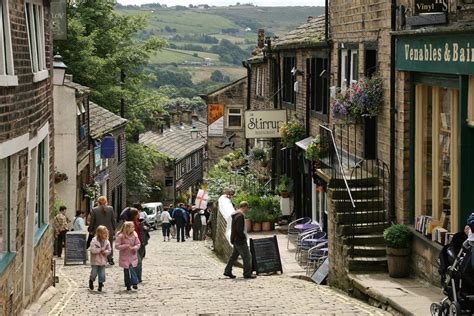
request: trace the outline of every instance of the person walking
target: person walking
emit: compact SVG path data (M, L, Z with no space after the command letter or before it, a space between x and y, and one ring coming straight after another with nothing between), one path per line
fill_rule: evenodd
M97 201L99 206L93 208L91 215L91 220L89 228L89 233L93 235L97 229L98 226L103 225L108 229L109 233L109 240L111 247L111 251L108 257L108 262L110 265L114 265L113 254L113 238L115 231L116 225L114 209L111 206L107 205L107 198L104 196L100 196Z
M171 216L169 213L168 209L165 208L161 215L162 229L163 237L163 241L166 242L166 237L170 242L170 236Z
M99 225L95 233L95 237L92 239L90 247L91 259L91 271L89 281L89 286L90 290L94 290L94 282L98 275L98 291L101 292L104 285L106 279L105 272L105 266L107 262L107 257L111 251L111 246L109 240L109 235L108 231L106 227L102 225Z
M85 216L85 212L81 210L77 210L76 213L75 219L74 219L72 224L73 226L73 231L86 231L85 220L84 221Z
M190 233L192 228L193 220L193 210L191 205L187 205L186 209L185 207L185 212L186 210L188 220L186 226L186 238L190 238Z
M193 219L193 240L200 240L199 238L199 234L201 227L201 223L200 219L199 210L196 210L196 212L194 212Z
M127 291L130 291L132 286L136 290L138 287L138 278L136 274L136 268L138 264L138 251L140 247L140 242L138 237L135 231L135 227L134 223L130 221L125 221L121 228L121 229L117 235L115 247L119 252L119 266L124 269L124 281Z
M69 231L68 224L70 221L67 217L65 213L66 213L67 207L63 205L59 207L59 213L55 216L54 221L54 230L56 238L57 243L56 252L57 256L60 258L62 254L62 250L65 242L66 234Z
M169 207L169 212L171 217L170 224L170 233L172 238L175 239L176 237L176 223L174 217L174 209L175 211L173 204L170 204Z
M248 247L247 242L247 237L245 227L245 215L248 211L248 202L242 201L239 206L239 208L236 212L231 215L232 219L231 230L231 242L233 246L233 251L229 259L224 271L224 276L234 279L236 276L232 274L232 268L239 255L242 257L244 267L243 274L244 278L249 279L256 278L256 276L252 274L252 261L251 254Z
M180 203L173 213L173 219L174 219L176 223L177 233L177 242L180 242L180 238L182 242L185 242L185 228L188 221L187 217L187 213L185 209L184 208L184 204Z
M140 222L140 215L139 210L135 208L131 208L130 213L134 226L135 232L140 242L140 247L137 253L138 262L135 271L138 279L138 283L142 283L142 262L145 255L146 251L145 247L148 242L149 236L148 231L145 231L145 228L141 227L143 226Z
M198 240L205 240L207 229L207 218L204 210L200 210L197 214L197 219L200 223L200 225L198 233Z

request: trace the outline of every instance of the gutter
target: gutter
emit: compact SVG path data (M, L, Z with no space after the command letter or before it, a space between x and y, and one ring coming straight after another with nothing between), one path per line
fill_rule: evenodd
M247 61L242 61L242 66L247 69L247 105L246 110L250 110L251 108L251 99L250 101L251 95L251 76L252 72L251 71L251 67ZM245 152L247 156L249 153L249 139L246 138L245 141Z
M395 166L396 160L395 158L396 154L395 150L396 144L396 115L397 111L396 100L396 79L395 60L396 46L395 37L391 33L390 46L390 117L390 176L389 209L389 222L396 222L395 201L395 194L396 170ZM397 0L391 0L391 30L392 32L396 31L397 25L396 17L397 17Z

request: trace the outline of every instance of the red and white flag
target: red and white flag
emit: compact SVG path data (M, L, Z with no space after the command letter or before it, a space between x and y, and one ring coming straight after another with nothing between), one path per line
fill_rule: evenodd
M208 195L206 190L200 189L198 192L198 193L195 200L195 207L198 209L205 209L207 208L208 200Z

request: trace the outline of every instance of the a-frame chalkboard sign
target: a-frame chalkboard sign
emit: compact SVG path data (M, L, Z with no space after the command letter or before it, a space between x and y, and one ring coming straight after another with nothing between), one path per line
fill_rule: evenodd
M67 232L66 235L65 244L64 265L71 264L86 264L88 259L86 246L87 238L87 232Z
M276 235L272 237L256 239L250 239L250 250L252 255L252 259L253 271L256 271L257 275L263 273L279 272L283 273L283 272L277 239Z

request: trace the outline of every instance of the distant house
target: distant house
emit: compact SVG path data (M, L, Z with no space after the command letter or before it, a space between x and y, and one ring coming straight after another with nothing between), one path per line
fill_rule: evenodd
M76 209L87 211L90 207L90 200L85 197L82 193L82 189L86 184L90 183L90 176L89 121L89 88L73 82L71 76L64 81L63 85L54 85L53 94L54 103L55 149L55 183L56 199L67 207L67 214L69 218L74 218ZM75 143L77 146L70 146Z
M91 167L91 184L95 186L96 195L102 195L107 196L110 205L114 206L117 216L126 204L126 172L125 129L127 120L90 101L90 136L92 140L91 147L92 154L90 163Z
M204 163L207 157L206 147L207 143L207 124L199 120L198 116L187 111L179 111L172 114L172 119L168 118L166 126L164 126L158 131L149 131L140 135L139 139L139 143L155 150L168 158L156 165L152 175L154 181L161 183L163 187L160 194L152 194L151 200L160 198L167 203L174 203L179 200L190 202L190 197L196 193L202 182L204 170Z

